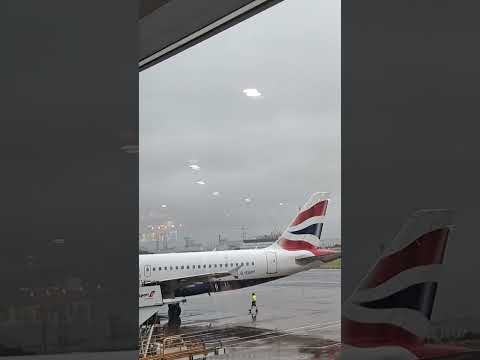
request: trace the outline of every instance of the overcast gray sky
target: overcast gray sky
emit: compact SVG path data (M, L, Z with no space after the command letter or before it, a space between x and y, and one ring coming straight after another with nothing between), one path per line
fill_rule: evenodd
M284 229L295 213L313 191L328 191L333 194L323 237L340 238L341 143L340 138L340 0L286 0L281 3L151 68L140 73L140 226L169 219L184 226L180 236L190 235L197 241L212 245L220 233L232 240L241 239L241 226L245 226L247 235L254 236ZM246 88L257 88L263 95L259 98L246 97L241 91ZM188 167L190 160L197 160L201 170L196 172ZM205 180L205 185L195 184L199 180ZM247 196L251 199L250 203L243 201ZM218 190L219 196L211 195Z

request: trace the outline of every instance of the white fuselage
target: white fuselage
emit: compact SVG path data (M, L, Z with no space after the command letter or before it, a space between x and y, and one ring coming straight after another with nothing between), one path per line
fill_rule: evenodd
M139 255L139 272L140 284L147 282L160 282L175 279L214 273L231 273L222 277L216 278L209 282L216 284L212 291L222 291L251 286L283 277L312 268L307 265L298 265L295 261L296 257L310 254L305 251L286 251L273 247L262 249L256 249L198 252ZM190 296L210 292L206 284L195 287L190 286L188 291L178 290L176 296Z

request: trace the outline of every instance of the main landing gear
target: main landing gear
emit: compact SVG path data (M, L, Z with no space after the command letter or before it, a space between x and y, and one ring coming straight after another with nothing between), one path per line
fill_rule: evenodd
M176 303L172 304L168 304L168 323L169 327L179 327L181 323L180 314L181 316L181 308L179 303Z

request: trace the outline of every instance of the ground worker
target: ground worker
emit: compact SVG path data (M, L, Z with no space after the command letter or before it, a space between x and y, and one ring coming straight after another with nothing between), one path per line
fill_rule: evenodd
M252 320L255 321L257 316L258 310L256 306L256 295L257 294L253 293L251 295L251 307L248 313L252 315Z
M251 307L255 307L254 306L256 307L256 295L257 294L253 293L251 295Z

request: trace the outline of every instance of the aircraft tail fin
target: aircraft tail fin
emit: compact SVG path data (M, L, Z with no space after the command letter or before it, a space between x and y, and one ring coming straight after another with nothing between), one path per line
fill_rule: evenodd
M325 216L329 201L329 194L317 192L313 194L305 204L299 211L288 227L272 246L280 248L284 250L291 251L306 250L315 253L320 246L320 240Z
M453 228L453 213L448 210L420 210L411 215L393 241L384 249L378 261L362 280L357 288L342 307L342 340L344 344L365 350L382 348L387 349L395 348L399 351L411 351L423 343L427 335L446 247Z

